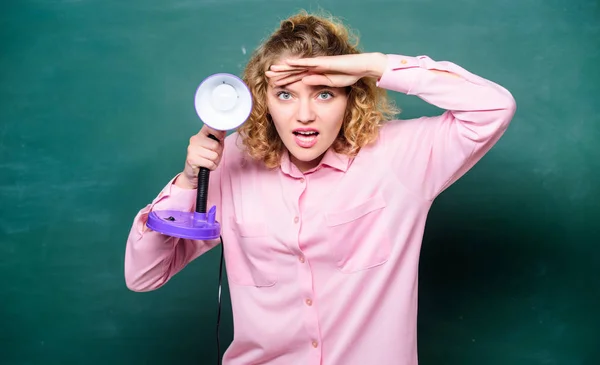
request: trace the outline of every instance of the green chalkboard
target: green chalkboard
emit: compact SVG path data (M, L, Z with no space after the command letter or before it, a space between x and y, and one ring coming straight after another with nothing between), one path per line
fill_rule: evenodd
M133 293L124 286L123 265L125 242L133 218L183 166L188 138L201 127L193 108L193 94L200 81L214 72L240 73L252 49L287 16L300 9L330 11L360 31L363 50L412 55L426 54L437 60L449 60L507 87L517 99L518 111L506 135L474 169L437 199L429 216L420 266L419 355L422 365L520 364L545 365L600 365L600 3L596 0L389 1L327 0L320 1L198 0L61 1L5 0L0 3L0 361L7 365L46 364L216 364L215 333L219 250L212 251L192 263L162 289L148 293ZM393 94L406 118L441 112L415 97ZM232 338L231 308L225 285L221 343L226 345Z

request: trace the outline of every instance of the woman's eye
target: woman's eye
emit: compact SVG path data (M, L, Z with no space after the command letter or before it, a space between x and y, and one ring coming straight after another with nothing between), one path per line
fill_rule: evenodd
M333 95L331 92L328 91L322 92L319 94L319 98L322 100L326 100L329 99L334 96Z
M285 100L289 100L291 97L291 95L289 93L285 92L280 92L276 94L279 99Z

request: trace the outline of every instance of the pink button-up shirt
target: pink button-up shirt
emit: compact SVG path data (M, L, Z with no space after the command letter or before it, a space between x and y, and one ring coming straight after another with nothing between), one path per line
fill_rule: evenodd
M378 82L379 87L416 96L446 111L441 116L386 122L376 143L364 148L353 160L329 150L317 168L301 173L285 153L279 168L271 170L245 156L235 133L227 137L221 163L210 179L208 206L216 205L222 232L234 323L234 339L224 355L223 365L271 364L276 365L417 365L417 278L420 249L427 215L434 198L471 168L498 140L515 113L515 101L506 89L448 62L436 62L426 56L415 57L389 55L388 67ZM134 221L126 246L125 275L128 288L137 291L153 290L163 285L188 263L219 243L168 238L144 226L149 211L167 209L194 210L196 190L181 190L170 181L153 202L139 212Z

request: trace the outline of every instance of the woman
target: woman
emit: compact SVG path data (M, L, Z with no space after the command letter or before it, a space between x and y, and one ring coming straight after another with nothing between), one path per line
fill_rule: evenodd
M194 210L198 168L211 168L208 206L216 205L222 232L234 321L234 338L223 359L223 364L417 365L416 329L418 260L426 218L433 200L477 162L500 138L515 113L515 103L509 91L450 62L437 62L425 56L415 57L377 53L360 53L351 43L351 35L341 24L332 20L302 13L283 21L280 28L254 53L243 75L256 103L246 124L229 136L204 126L190 141L184 171L173 178L155 200L136 215L126 247L125 275L128 287L137 292L157 289L193 260L217 245L218 241L194 241L163 236L144 226L149 212L154 209ZM386 89L413 95L447 111L438 116L385 122L396 112L386 97ZM219 142L207 138L210 133L217 137Z

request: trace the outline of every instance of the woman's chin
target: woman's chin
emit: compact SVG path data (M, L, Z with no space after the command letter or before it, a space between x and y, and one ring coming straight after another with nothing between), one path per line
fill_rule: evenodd
M306 149L297 147L292 149L288 149L290 152L290 157L293 163L298 166L302 170L307 170L311 168L316 167L322 158L325 153L315 148ZM300 165L305 166L302 169Z
M323 154L317 146L310 148L302 148L294 145L294 148L290 149L290 154L297 160L303 162L311 162L319 158Z

